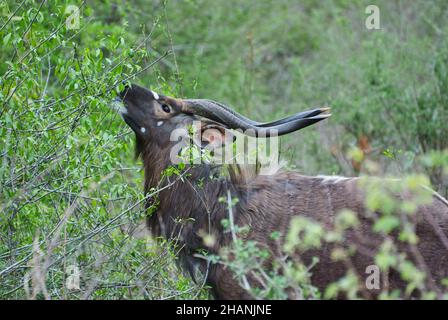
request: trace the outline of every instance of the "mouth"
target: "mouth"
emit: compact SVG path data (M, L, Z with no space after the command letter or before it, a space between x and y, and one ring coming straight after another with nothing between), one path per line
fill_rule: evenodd
M120 97L115 97L117 98L114 98L109 106L110 108L122 116L122 117L128 113L125 105Z
M128 126L135 131L139 129L139 127L135 121L129 116L127 109L125 105L120 97L115 97L111 102L109 106L112 110L118 113L123 119Z
M139 125L133 120L128 111L125 104L120 97L116 97L111 101L110 108L119 114L125 122L132 130L136 132L141 129Z

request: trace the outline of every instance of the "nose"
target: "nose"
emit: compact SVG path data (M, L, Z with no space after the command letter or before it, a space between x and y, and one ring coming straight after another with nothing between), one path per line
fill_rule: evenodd
M128 96L130 95L130 92L132 89L130 86L126 85L124 89L119 93L119 97L122 101L123 100Z
M126 85L124 89L119 93L120 98L125 102L137 104L154 99L154 94L149 90L145 88L139 86L135 84L130 84L132 85Z

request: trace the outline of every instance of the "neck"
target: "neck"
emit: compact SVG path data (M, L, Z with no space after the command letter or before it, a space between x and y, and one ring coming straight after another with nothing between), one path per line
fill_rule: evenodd
M235 193L231 186L229 177L223 176L221 172L222 167L215 167L205 164L193 166L188 165L176 175L164 175L165 170L171 166L178 168L170 163L169 152L163 153L160 148L152 146L142 152L145 172L145 194L151 193L153 189L160 190L155 197L149 198L146 204L147 208L155 208L148 219L148 224L155 236L162 236L168 239L176 238L181 241L190 238L188 242L190 246L192 233L196 237L198 232L204 235L214 232L217 227L213 225L212 220L219 226L227 204L218 202L219 198L226 195L228 189ZM222 216L217 220L218 216Z

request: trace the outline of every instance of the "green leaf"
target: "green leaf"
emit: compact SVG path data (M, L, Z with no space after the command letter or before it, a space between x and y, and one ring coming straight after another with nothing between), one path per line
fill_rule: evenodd
M384 216L375 222L373 229L377 232L382 232L386 234L388 234L389 233L400 225L400 220L398 217L394 216Z
M5 45L5 47L8 43L12 35L12 33L10 33L6 35L3 39L3 45Z

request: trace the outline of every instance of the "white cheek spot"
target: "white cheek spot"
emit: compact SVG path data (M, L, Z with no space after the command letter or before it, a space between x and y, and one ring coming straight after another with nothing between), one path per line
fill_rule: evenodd
M153 94L154 99L158 100L159 98L159 96L156 92L152 91L151 90L152 96Z
M159 121L158 120L157 125L159 128L162 124L163 126L163 121Z
M146 131L146 128L142 127L141 127L140 131L143 133L147 132Z

